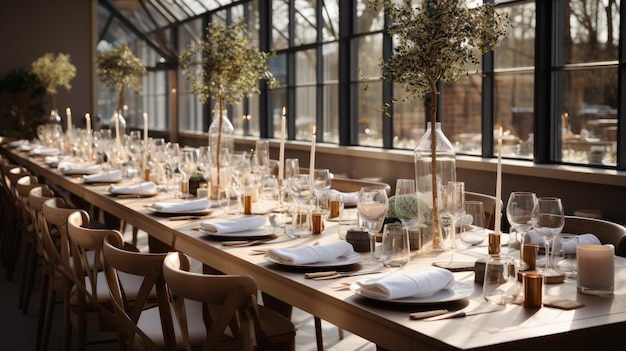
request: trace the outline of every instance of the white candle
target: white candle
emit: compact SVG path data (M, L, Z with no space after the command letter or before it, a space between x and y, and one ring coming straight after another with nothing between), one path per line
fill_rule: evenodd
M282 184L282 180L284 179L284 148L285 144L286 122L286 110L284 106L282 111L281 126L280 136L279 159L279 163L278 174L279 184Z
M577 279L577 287L579 292L593 294L612 294L614 287L614 271L615 267L614 258L614 246L609 244L607 245L577 245L577 268L578 272Z
M69 107L67 108L66 109L67 123L67 127L66 134L70 135L69 134L72 128L71 113L71 111Z
M119 114L116 112L114 115L115 124L116 142L116 149L118 157L121 157L121 148L120 131L119 118Z
M147 113L143 113L143 117L144 129L143 134L144 132L144 150L147 150L148 144L148 118Z
M502 141L502 127L500 127L498 139L497 156L498 156L497 167L496 190L496 201L495 216L494 233L498 235L501 234L501 202L502 194L501 196L502 178Z
M309 174L311 182L312 185L313 183L314 172L315 166L315 157L316 137L316 127L317 126L313 125L312 136L311 148L310 153L310 157Z
M88 144L88 151L87 149L89 161L90 160L92 159L92 137L91 124L90 115L91 114L87 113L85 115Z

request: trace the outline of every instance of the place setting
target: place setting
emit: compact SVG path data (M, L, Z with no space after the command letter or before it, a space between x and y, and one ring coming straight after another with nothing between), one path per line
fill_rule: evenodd
M230 241L231 245L226 244L225 246L246 246L260 244L277 238L277 236L283 232L271 225L269 225L266 217L259 215L249 215L223 220L217 219L205 220L200 225L199 231L204 234L207 239L221 241L223 244ZM231 243L236 240L238 243ZM258 240L258 242L251 242Z
M173 199L169 201L163 201L155 202L147 206L147 209L154 214L168 216L178 216L169 218L171 219L175 218L180 219L198 219L211 213L217 208L217 204L206 198L201 198L193 200Z
M108 170L99 173L84 175L82 178L83 183L88 184L118 183L124 179L122 170Z
M109 195L119 198L132 198L151 197L155 196L159 193L157 186L154 182L150 181L145 181L143 182L133 183L128 185L124 185L110 184L108 191Z

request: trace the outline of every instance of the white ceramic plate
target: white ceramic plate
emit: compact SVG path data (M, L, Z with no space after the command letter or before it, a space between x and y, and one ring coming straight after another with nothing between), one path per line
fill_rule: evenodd
M359 285L355 283L351 284L350 290L356 294L365 297L381 301L402 304L426 304L450 302L462 299L471 295L474 291L473 287L464 283L459 282L455 282L452 288L439 291L431 295L415 297L408 297L390 300L367 294L367 292L361 289Z
M333 260L313 263L305 264L294 264L280 261L266 255L264 257L267 261L278 264L286 266L301 267L310 267L314 268L331 267L342 266L354 264L362 261L362 257L359 253L354 253L347 257L343 257Z
M281 233L274 230L273 226L262 226L257 228L244 231L227 233L216 233L205 230L200 227L200 232L215 238L226 239L230 239L235 238L239 239L253 237L263 237L275 235Z
M109 192L110 195L116 197L131 197L129 198L135 197L139 198L146 197L152 197L157 195L158 193L158 189L154 188L152 191L140 193L134 193L114 192Z
M208 214L212 212L214 208L208 208L195 210L181 211L171 211L166 209L164 210L158 210L150 206L146 207L150 211L154 213L170 215L193 215Z

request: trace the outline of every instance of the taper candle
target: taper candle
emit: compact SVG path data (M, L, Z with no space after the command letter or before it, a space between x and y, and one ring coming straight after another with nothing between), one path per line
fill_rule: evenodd
M66 134L68 134L68 136L72 128L71 111L69 107L67 109L66 107L67 125Z
M500 127L498 139L497 154L498 159L497 162L496 188L496 202L495 215L494 234L501 234L501 202L502 194L501 196L502 178L502 127Z
M116 112L114 115L115 124L116 142L116 150L118 157L121 157L121 146L120 131L119 118L119 114Z
M86 113L85 115L86 127L88 143L88 151L87 149L88 158L91 162L92 158L92 146L93 142L92 137L91 118L89 113Z
M281 124L280 137L279 156L278 179L281 185L284 178L284 148L285 144L286 122L286 110L284 106L282 112Z
M314 171L315 167L315 158L316 138L316 127L317 126L313 125L312 136L311 147L310 154L310 158L309 173L311 184L313 184Z
M143 117L144 131L143 129L144 137L144 144L143 146L145 151L147 150L148 144L148 118L147 113L143 113Z

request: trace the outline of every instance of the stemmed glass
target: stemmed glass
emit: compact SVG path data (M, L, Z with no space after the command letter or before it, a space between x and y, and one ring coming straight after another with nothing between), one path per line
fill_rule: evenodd
M189 193L189 180L192 174L196 171L198 162L198 150L194 148L183 148L181 155L181 159L179 165L179 170L183 175L183 181L187 183L186 191L181 194L181 198L189 198L194 196Z
M416 225L418 211L417 209L416 188L414 179L397 179L396 183L395 202L395 207L394 209L404 228L414 228Z
M531 220L533 228L545 241L545 252L546 262L543 270L539 270L545 275L552 275L556 274L552 268L551 256L550 249L553 238L557 236L562 231L564 224L564 212L561 200L560 198L552 197L539 197L533 209Z
M376 234L381 230L388 208L388 198L386 189L383 187L371 186L361 187L358 196L357 209L361 219L363 220L370 237L370 260L365 264L372 265L379 265L380 263L375 257L375 252Z
M301 219L303 205L310 205L314 192L313 186L311 182L311 177L307 174L298 174L289 181L289 190L297 205L294 211L294 215L292 217L292 227L296 228L296 231L292 231L287 235L297 237L305 236L311 233L310 229L301 232L299 226ZM310 217L309 214L309 208L307 208L305 217L307 222Z
M244 182L246 178L251 172L251 166L248 153L244 151L241 153L232 155L231 168L231 174L233 182L230 188L232 189L236 198L237 204L242 203L241 196L243 192L244 186Z
M180 147L178 143L168 142L165 147L166 163L167 169L166 174L168 189L173 198L178 195L177 187L179 187L175 183L175 173L178 167L180 160Z
M328 198L327 193L331 186L331 180L330 173L329 169L315 169L313 173L313 183L316 201L317 201L317 207L321 210L323 215L326 215L328 212Z
M442 223L446 228L448 232L448 248L453 249L456 247L456 228L458 225L459 221L465 212L464 201L465 203L465 197L464 182L455 181L451 181L443 188L443 204Z
M299 163L299 159L295 158L289 158L285 160L284 173L285 171L284 177L284 181L283 188L286 189L286 196L281 196L281 199L288 204L287 207L290 205L292 196L290 195L289 185L291 181L295 176L300 174Z
M141 138L141 131L131 131L125 142L125 149L130 159L131 166L133 170L133 174L132 178L135 179L139 178L139 170L138 159L140 159L143 151L143 141Z
M256 143L256 154L258 166L265 181L265 177L268 177L270 172L270 163L269 146L269 142L266 140L257 140Z
M532 227L531 217L533 209L537 200L536 194L532 192L516 191L510 194L508 201L506 210L507 220L515 230L516 235L514 235L513 230L511 230L509 243L509 248L519 248L521 253L522 248L523 248L525 236Z

